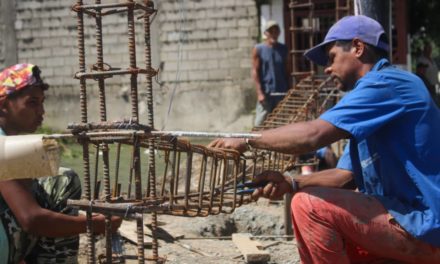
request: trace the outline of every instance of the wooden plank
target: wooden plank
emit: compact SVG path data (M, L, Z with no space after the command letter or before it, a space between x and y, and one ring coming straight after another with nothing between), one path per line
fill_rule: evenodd
M124 238L128 240L133 244L137 244L137 231L136 222L134 221L129 221L123 220L123 221L119 229L120 235ZM144 236L144 246L148 247L152 245L152 240L149 236ZM144 233L145 231L145 226L144 228Z
M268 262L270 259L270 252L263 250L263 246L257 241L251 239L252 235L248 233L236 233L232 235L232 240L244 257L246 263L260 262Z

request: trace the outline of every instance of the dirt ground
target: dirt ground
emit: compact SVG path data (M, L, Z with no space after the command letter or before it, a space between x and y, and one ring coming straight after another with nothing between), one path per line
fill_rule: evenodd
M159 256L166 259L166 263L192 264L229 263L245 263L244 259L240 252L231 239L232 233L250 233L270 254L270 263L284 263L288 264L299 263L299 258L296 246L295 240L287 240L284 236L285 232L283 207L282 203L276 204L270 203L266 200L261 200L255 203L237 208L233 214L226 214L204 217L190 218L162 215L158 217L160 230L159 241ZM125 263L136 263L136 246L122 236L134 229L134 222L124 222L123 233L121 229L121 235L123 243L123 251L125 258ZM81 239L79 263L86 263L86 239L83 235ZM96 245L98 255L104 253L105 247L102 238ZM150 240L148 227L145 226L146 241ZM145 248L146 256L152 256L151 248ZM150 216L146 215L144 223L147 224L151 221Z

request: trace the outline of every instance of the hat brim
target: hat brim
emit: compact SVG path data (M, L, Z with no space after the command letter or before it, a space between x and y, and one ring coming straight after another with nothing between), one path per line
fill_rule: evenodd
M271 29L275 27L277 27L280 31L280 26L277 24L273 24L273 25L268 26L270 27L265 27L267 28L263 31L266 32L267 32Z
M326 46L331 43L336 41L338 40L332 39L325 42L323 42L319 44L304 52L304 56L308 59L317 64L322 66L326 66L328 63L328 57L326 49ZM389 46L386 42L380 41L378 41L380 42L376 45L366 42L367 44L372 45L387 52L389 51Z
M322 66L326 66L328 63L328 57L325 49L328 44L332 42L334 42L334 40L330 40L326 42L323 42L309 49L310 50L305 51L304 56L308 59L317 64Z

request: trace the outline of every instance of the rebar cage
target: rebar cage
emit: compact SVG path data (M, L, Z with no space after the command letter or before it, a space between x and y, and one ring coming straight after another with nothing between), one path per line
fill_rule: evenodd
M222 213L232 213L236 207L251 202L250 193L237 193L237 184L253 178L255 174L267 169L280 170L289 163L290 156L266 151L260 151L241 155L234 150L212 149L170 136L159 136L154 134L154 121L152 79L158 72L151 66L150 28L151 18L157 11L152 1L145 0L141 3L130 0L124 2L105 4L98 0L88 4L78 0L72 8L77 14L77 31L79 70L74 76L79 80L80 90L81 123L71 124L68 127L82 146L83 156L83 198L79 200L69 200L68 205L87 211L87 244L88 263L96 263L96 254L92 220L92 213L103 213L106 217L106 253L103 261L100 257L100 262L113 263L112 250L111 215L136 219L138 259L139 263L145 263L143 220L143 213L149 213L152 218L151 223L153 238L152 249L153 253L149 260L160 262L156 233L158 213L185 216L204 216ZM106 64L104 58L102 16L127 13L128 42L127 49L130 63L127 68ZM130 86L131 116L119 121L108 121L105 84L108 78L125 75L130 78ZM96 62L87 71L86 62L85 35L84 22L86 16L95 20ZM143 22L145 63L143 67L138 67L136 57L135 22L135 14L139 13ZM129 146L131 150L131 162L129 172L125 172L129 179L127 191L122 190L119 180L119 172L121 146ZM86 85L90 83L98 86L99 100L99 120L89 121L87 98L91 91ZM147 95L148 125L139 124L138 94L138 76L145 78L143 92ZM114 174L110 173L111 162L110 157L110 149L115 149L116 153ZM92 175L90 147L95 147L96 151L94 175ZM163 171L156 182L156 162L161 162L164 166ZM102 166L102 179L98 179L98 166ZM146 150L147 158L141 155ZM147 181L144 189L142 181ZM142 170L142 164L147 166Z
M87 216L87 247L88 263L96 263L95 241L92 222L92 213L101 213L106 215L106 254L100 262L113 263L112 248L111 215L136 219L138 262L143 263L147 260L161 263L156 235L157 225L157 214L164 214L193 217L213 215L223 213L231 213L238 207L251 202L250 192L239 192L236 186L252 179L259 173L265 170L284 171L289 168L300 165L295 156L257 149L243 155L233 150L221 149L211 149L174 136L162 135L155 130L154 121L152 78L158 73L151 65L150 27L151 19L157 13L153 1L145 0L141 3L130 0L123 2L102 4L100 0L89 3L78 0L72 8L77 14L77 32L79 69L75 76L79 82L81 123L72 123L68 127L82 146L83 172L83 196L81 200L69 200L68 205L84 210ZM324 81L312 78L300 82L277 107L261 127L254 130L267 129L294 122L303 121L316 117L325 107L334 92L324 91L329 84L330 79ZM106 15L127 14L127 52L129 59L128 68L106 64L104 59L102 17ZM128 76L130 80L130 92L131 116L119 121L107 121L106 80L115 76ZM84 14L89 19L95 20L96 61L87 71L85 43ZM89 83L98 87L99 101L99 120L89 121L87 98L90 94ZM135 14L143 25L144 63L142 67L138 67L136 57ZM144 214L150 214L153 240L151 257L146 258L144 250ZM138 97L141 91L147 98L148 124L139 124ZM119 172L122 146L130 148L131 160L128 172ZM128 175L128 185L126 190L121 187L120 175ZM91 146L96 149L94 167L91 162ZM163 169L156 176L156 163L162 163ZM138 89L138 78L142 78L142 89ZM102 166L102 177L97 173L98 166ZM117 154L111 162L110 150ZM109 172L112 164L116 165L114 173Z

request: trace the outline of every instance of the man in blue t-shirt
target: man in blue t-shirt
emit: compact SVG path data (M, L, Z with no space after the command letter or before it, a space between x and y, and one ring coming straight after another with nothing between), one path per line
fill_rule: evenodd
M256 115L254 125L259 126L263 123L266 118L283 98L288 89L288 81L287 66L288 50L286 45L278 42L278 39L281 31L277 21L268 21L265 27L264 35L265 41L255 46L252 51L252 76L255 83L255 87L257 96Z
M242 139L216 140L210 144L214 147L227 147L245 151L246 144L256 147L297 154L314 150L343 138L349 138L349 144L335 169L323 171L304 177L288 178L278 172L270 171L262 173L257 179L271 182L264 187L257 190L253 196L277 199L287 192L296 192L292 200L293 223L302 263L349 263L391 260L412 263L440 263L440 139L440 111L434 103L420 78L410 73L393 67L386 58L389 51L384 30L378 22L365 16L349 16L340 20L330 28L323 42L306 52L305 56L316 63L325 66L325 72L333 77L338 88L348 92L340 102L317 119L309 122L299 123L261 132L261 138L246 141ZM340 188L351 179L355 180L358 191L345 190Z

